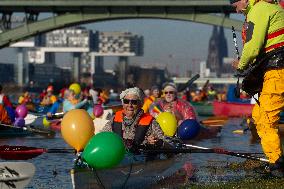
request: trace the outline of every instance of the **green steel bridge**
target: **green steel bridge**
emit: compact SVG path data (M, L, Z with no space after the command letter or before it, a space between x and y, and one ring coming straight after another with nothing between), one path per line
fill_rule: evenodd
M194 22L222 26L226 28L231 28L233 25L239 32L242 26L242 22L238 20L232 19L228 16L235 11L230 5L228 0L0 0L0 29L0 48L6 47L16 42L42 33L61 28L88 23L109 20L128 19L143 18L166 19L189 21ZM25 16L25 22L16 27L13 27L11 19L13 14L17 14L22 12ZM41 13L48 13L49 17L41 19L39 19Z

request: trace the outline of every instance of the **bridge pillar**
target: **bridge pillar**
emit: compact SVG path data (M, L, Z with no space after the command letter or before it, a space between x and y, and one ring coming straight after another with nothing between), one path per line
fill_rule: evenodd
M104 57L102 56L95 56L92 52L91 54L91 67L90 71L92 79L92 83L94 83L95 74L98 75L103 75L104 73Z
M104 72L104 57L102 56L97 56L95 59L95 73L98 74L103 74Z
M24 82L24 70L23 72L24 66L24 52L23 48L17 48L17 58L16 73L16 77L17 85L19 86L23 86Z
M73 78L74 82L80 82L80 65L81 53L76 52L74 53L73 54Z
M16 72L15 75L15 80L18 86L25 86L23 85L29 82L29 63L27 62L25 57L26 53L26 49L21 47L22 48L17 48L17 63L15 67Z
M128 57L124 56L120 56L119 59L119 82L122 86L124 88L126 87L127 77L128 73L127 75L128 63Z

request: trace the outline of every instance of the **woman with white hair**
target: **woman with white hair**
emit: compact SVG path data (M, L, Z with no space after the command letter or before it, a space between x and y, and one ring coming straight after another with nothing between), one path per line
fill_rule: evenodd
M163 133L159 125L155 120L150 114L146 113L141 109L143 104L144 95L142 91L136 87L132 87L134 88L129 88L125 90L120 94L120 98L123 106L123 110L116 112L114 116L104 127L101 131L111 131L116 133L122 137L126 147L131 150L134 150L141 145L148 144L154 144L162 146L164 137Z

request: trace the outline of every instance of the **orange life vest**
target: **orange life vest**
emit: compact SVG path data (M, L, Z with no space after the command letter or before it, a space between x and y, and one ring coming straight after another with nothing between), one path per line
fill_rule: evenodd
M144 113L141 117L138 122L138 124L136 127L134 140L130 142L131 144L129 145L131 146L127 145L128 147L132 146L134 142L135 145L140 145L144 140L149 127L151 123L154 118L148 113ZM122 128L123 116L123 110L121 110L117 112L116 111L113 122L112 127L113 132L114 132L123 138Z

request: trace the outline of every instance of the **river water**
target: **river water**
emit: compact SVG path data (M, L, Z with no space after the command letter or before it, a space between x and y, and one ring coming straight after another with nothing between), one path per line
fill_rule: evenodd
M27 161L33 163L36 167L36 172L31 182L27 188L40 189L51 189L49 188L67 189L72 188L70 173L70 169L72 168L75 155L71 153L63 154L45 153ZM192 144L207 147L218 147L237 152L261 152L260 144L250 144L249 138L250 134L249 132L241 135L239 134L233 134L233 131L239 129L245 129L240 124L242 120L235 118L230 120L222 129L218 136L214 138L198 141L193 141ZM185 157L187 162L191 162L197 171L195 173L196 182L216 182L231 179L227 177L240 177L240 175L231 175L227 173L217 174L215 170L214 174L210 173L206 170L210 165L218 166L225 163L232 162L239 162L244 160L240 158L225 155L213 154L189 154ZM17 138L0 138L0 145L20 145L51 149L52 148L70 148L63 140L60 133L57 133L54 138L47 138L40 136L33 136Z

